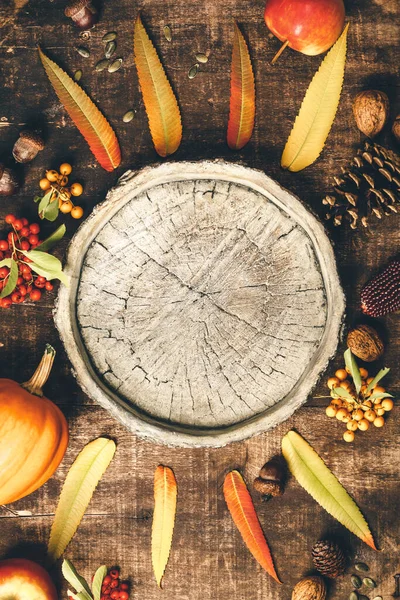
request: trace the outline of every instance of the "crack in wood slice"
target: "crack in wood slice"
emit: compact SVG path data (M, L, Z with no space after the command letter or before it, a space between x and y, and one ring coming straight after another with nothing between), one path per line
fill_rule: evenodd
M212 428L232 425L264 412L287 395L305 371L321 341L327 316L323 281L309 237L296 222L257 192L238 184L201 180L162 184L129 202L103 227L89 248L84 262L77 298L77 317L86 348L98 372L111 388L142 411L156 418L187 426Z

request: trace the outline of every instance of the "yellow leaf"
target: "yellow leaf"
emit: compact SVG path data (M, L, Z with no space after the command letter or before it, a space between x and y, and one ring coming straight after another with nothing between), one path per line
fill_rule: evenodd
M121 151L115 133L108 122L96 106L79 85L74 81L53 61L44 54L39 47L39 55L47 75L60 101L79 130L86 140L92 152L102 167L107 171L111 171L118 167L121 161Z
M375 542L366 521L357 505L314 449L295 431L290 431L282 438L282 452L288 464L289 470L303 488L330 514L349 530L356 535L372 548L376 550Z
M156 151L160 156L165 157L175 152L179 147L182 136L182 128L180 112L175 96L156 51L142 23L140 16L138 16L134 27L134 49L135 61L151 134Z
M157 583L161 588L161 583L168 560L170 552L172 541L176 510L177 494L177 483L173 472L171 468L159 465L155 471L154 480L154 498L155 504L154 509L152 529L152 557L153 569Z
M319 69L315 75L307 91L282 155L281 166L295 172L300 171L314 162L322 151L336 115L342 88L346 58L348 24L343 33L325 57Z
M75 533L82 519L96 487L101 478L108 467L115 453L116 447L112 440L100 437L86 445L75 460L68 473L62 489L51 530L48 546L48 555L50 560L55 561L61 556Z
M254 77L250 55L246 42L236 23L235 24L234 42L232 55L231 74L230 112L228 125L227 138L227 142L229 147L234 150L238 150L244 147L250 139L254 128L255 112L255 88Z

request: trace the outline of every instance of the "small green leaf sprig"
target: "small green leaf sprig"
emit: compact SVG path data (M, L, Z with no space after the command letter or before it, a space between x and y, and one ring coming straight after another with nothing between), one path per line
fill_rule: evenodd
M120 582L119 575L119 569L115 568L108 570L105 565L100 566L93 577L91 587L87 582L77 571L73 564L69 560L64 559L62 565L62 572L65 579L75 591L68 590L68 597L72 600L100 600L105 596L109 597L111 592L115 591L121 600L129 600L129 584L126 582Z
M62 239L66 231L65 225L61 225L45 240L34 249L24 250L21 248L19 235L17 230L13 227L14 231L11 237L11 255L0 261L0 269L4 267L8 268L8 273L3 280L3 285L0 294L0 300L11 297L17 286L21 268L23 265L27 265L32 272L48 281L58 279L68 287L69 282L68 278L62 270L62 265L59 259L47 252L51 248Z

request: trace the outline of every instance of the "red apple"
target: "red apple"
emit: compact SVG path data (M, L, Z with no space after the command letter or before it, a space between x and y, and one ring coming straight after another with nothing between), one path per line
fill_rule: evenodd
M38 564L29 560L21 559L7 559L0 562L0 600L57 600L58 596L54 585L48 573Z
M329 49L338 38L344 28L345 10L343 0L267 0L264 14L265 22L270 31L289 47L307 55L318 55Z

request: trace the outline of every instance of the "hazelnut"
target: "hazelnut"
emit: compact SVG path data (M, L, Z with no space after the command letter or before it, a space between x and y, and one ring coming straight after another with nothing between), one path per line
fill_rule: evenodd
M91 0L71 0L67 5L64 12L67 17L71 18L77 27L82 30L87 30L93 28L99 19L98 12Z
M13 195L16 191L18 187L18 181L16 176L14 172L10 169L5 167L4 165L0 164L0 196L9 196Z
M400 143L400 113L396 118L393 124L392 128L392 132L397 141Z
M358 93L353 101L353 112L358 129L368 137L372 138L380 133L387 121L389 114L389 100L387 96L384 92L373 90L369 90Z
M384 345L379 335L375 329L368 325L360 325L348 332L347 340L347 344L353 354L365 362L372 362L381 357L384 351Z
M326 598L327 592L325 583L322 577L316 576L311 576L303 579L298 582L295 586L292 593L292 600L325 600Z
M14 159L18 162L23 163L27 163L31 161L35 158L39 151L43 150L45 146L43 139L37 133L29 131L21 131L19 139L15 143L12 151Z

